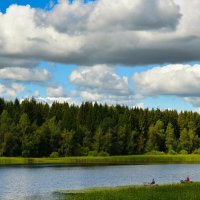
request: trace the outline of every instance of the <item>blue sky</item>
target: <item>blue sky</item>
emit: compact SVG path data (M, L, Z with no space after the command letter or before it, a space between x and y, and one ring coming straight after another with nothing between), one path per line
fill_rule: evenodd
M17 97L21 99L34 97L40 101L51 103L55 100L61 102L66 101L79 104L84 101L96 101L100 103L115 104L153 108L199 111L200 104L198 84L200 83L199 44L198 12L196 3L192 0L190 4L181 0L171 0L164 2L160 0L153 0L153 6L144 0L137 1L125 0L121 1L117 0L82 1L82 3L76 0L70 3L64 0L56 1L45 0L41 1L29 0L21 0L15 1L7 0L0 4L1 15L0 20L0 43L1 49L0 54L1 58L0 65L0 93L2 97L12 100ZM190 10L194 12L191 19L191 14Z

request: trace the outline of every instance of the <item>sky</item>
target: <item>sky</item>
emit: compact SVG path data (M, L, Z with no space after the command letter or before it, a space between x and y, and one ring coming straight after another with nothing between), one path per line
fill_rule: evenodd
M29 0L7 0L0 3L0 96L8 100L34 98L41 102L46 102L50 104L55 101L79 104L86 101L112 105L118 104L132 107L168 109L200 111L200 29L199 14L200 1L196 0L187 1L183 0L87 0L80 1L76 0L71 1L63 0L45 0L41 1Z

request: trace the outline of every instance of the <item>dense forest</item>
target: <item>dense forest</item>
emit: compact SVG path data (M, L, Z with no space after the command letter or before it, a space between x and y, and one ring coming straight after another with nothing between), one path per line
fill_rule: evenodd
M0 156L46 157L50 156L54 157L59 156L75 156L100 155L104 156L109 155L123 155L142 154L152 152L157 153L161 152L173 154L180 153L200 153L200 114L191 112L178 112L174 110L166 110L162 111L158 109L154 110L135 108L130 108L118 105L114 106L110 106L86 102L79 106L66 103L62 103L55 102L50 106L47 104L37 102L35 99L20 101L16 99L15 101L6 101L0 98Z

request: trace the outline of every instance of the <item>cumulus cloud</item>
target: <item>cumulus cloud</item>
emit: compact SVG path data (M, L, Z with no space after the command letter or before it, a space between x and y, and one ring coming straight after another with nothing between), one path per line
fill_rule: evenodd
M94 102L95 101L100 103L115 104L119 104L117 103L128 105L132 105L136 102L133 102L133 91L130 90L127 77L118 75L116 72L117 68L113 67L109 67L106 65L95 65L97 66L89 67L81 67L77 69L72 72L69 78L70 82L76 85L77 90L73 91L73 97L78 97L85 101L90 101Z
M66 34L62 34L57 31L51 26L47 26L37 23L37 17L41 15L41 12L48 12L31 8L30 6L25 6L11 5L7 10L5 14L0 13L0 47L1 45L0 53L0 57L5 57L9 62L9 59L13 59L22 61L25 60L31 60L35 61L46 60L56 60L62 62L62 60L66 55L70 56L71 53L76 52L80 49L81 38L77 36L70 36ZM49 58L52 57L52 59Z
M178 64L176 65L169 65L162 67L156 67L150 70L140 73L136 73L133 77L133 79L136 85L137 89L137 93L141 95L142 96L149 96L170 95L174 95L183 97L192 96L200 96L200 87L199 89L200 81L200 65L186 65Z
M133 1L127 0L116 0L114 1L100 0L92 4L83 5L81 1L76 1L72 4L68 4L67 1L61 1L60 4L56 5L52 11L39 16L40 18L39 23L44 23L44 24L52 26L61 33L65 32L73 34L77 34L81 32L95 31L108 32L106 31L129 30L150 30L163 29L168 30L175 29L181 17L179 6L175 4L173 0L168 0L164 1L160 0L137 0Z
M196 0L187 1L183 0L109 0L99 0L94 3L84 5L77 1L70 6L66 1L61 1L50 10L35 9L28 6L23 6L13 5L8 8L5 14L0 13L0 59L0 67L7 67L9 62L13 64L18 63L18 66L33 65L42 60L70 64L87 65L106 64L117 64L130 65L188 61L200 59L200 44L198 22L199 24L199 10L200 2Z
M89 67L83 67L79 68L76 70L74 70L70 76L70 79L71 83L74 83L78 85L83 88L87 88L91 90L97 90L102 91L106 93L125 94L129 93L128 82L128 78L124 76L122 77L121 77L115 73L116 69L113 67L109 67L106 65L95 65L97 66Z
M160 95L177 96L183 100L190 103L196 107L200 107L200 87L199 89L200 81L200 64L190 65L186 65L178 64L176 65L169 65L162 67L156 67L150 70L144 72L133 74L133 80L137 89L135 98L141 99L147 97L152 96L162 96Z
M144 30L171 29L175 29L178 23L181 16L179 12L179 6L175 4L173 0L165 0L167 1L159 0L136 0L132 1L128 0L117 0L113 1L102 0L98 1L96 6L95 6L94 10L91 14L88 21L89 29L94 30L99 30L104 31L121 29L122 30Z
M199 24L200 12L199 14L200 1L196 0L187 1L181 0L99 0L94 3L85 5L77 1L70 6L66 0L60 0L51 9L45 10L32 8L28 6L11 5L5 13L0 13L0 79L12 81L35 82L42 82L50 80L51 76L48 71L32 68L42 61L48 61L57 63L76 64L80 66L79 68L73 71L70 77L70 82L75 85L75 89L73 93L73 98L103 102L124 102L129 103L134 100L147 96L170 95L177 95L196 105L200 93L198 89L199 82L199 66L181 65L169 65L162 68L157 68L135 75L133 78L137 87L137 94L133 94L129 87L128 78L118 75L115 67L111 68L107 65L115 65L119 64L131 66L151 64L175 63L189 61L200 60L200 33ZM62 86L56 86L46 88L46 95L50 98L66 98L66 92ZM0 85L0 91L4 95L11 96L15 96L14 90L18 91L11 84L8 86L4 85ZM23 91L23 85L18 92ZM196 97L192 102L191 97ZM92 67L81 67L82 66L94 66ZM39 96L38 92L35 96Z
M7 98L8 99L12 99L16 98L18 94L19 94L25 90L25 87L17 83L13 83L9 85L1 84L0 85L0 93L1 97Z
M52 98L61 97L65 97L66 95L66 94L65 90L63 86L54 86L52 87L48 87L46 90L46 96L49 97L54 97Z
M21 81L26 82L44 82L51 79L51 74L45 69L33 69L17 67L7 67L9 68L4 68L0 69L0 79L7 80Z
M35 99L38 100L36 101L43 103L47 103L51 105L51 104L55 102L64 103L66 102L70 104L74 104L74 103L78 105L82 102L76 101L76 99L73 99L69 97L39 97Z

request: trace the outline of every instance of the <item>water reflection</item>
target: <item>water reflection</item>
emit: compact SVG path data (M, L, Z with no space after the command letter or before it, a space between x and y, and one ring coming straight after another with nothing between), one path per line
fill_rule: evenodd
M45 166L41 167L35 166L29 167L25 166L21 167L0 167L0 199L5 200L53 200L60 198L51 193L56 190L69 189L78 189L92 187L110 186L129 185L135 184L140 185L146 182L150 182L154 178L158 184L169 183L177 183L180 179L184 179L186 176L190 176L191 180L196 181L200 181L200 165L197 164L189 165L180 164L182 165L147 165L113 166L86 167L56 166Z

